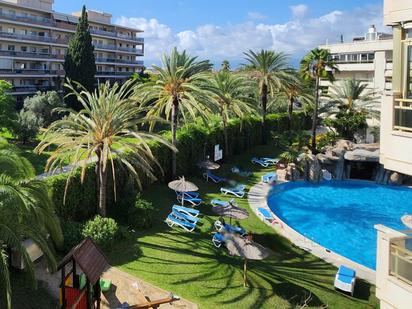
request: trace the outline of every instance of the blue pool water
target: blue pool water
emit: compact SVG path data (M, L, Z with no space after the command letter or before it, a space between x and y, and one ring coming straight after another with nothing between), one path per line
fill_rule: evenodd
M375 224L383 224L394 229L400 230L405 229L400 219L405 213L412 213L412 189L402 187L382 186L367 182L357 181L332 181L319 184L311 184L303 182L297 182L281 184L273 187L268 199L269 206L273 212L287 224L301 234L327 248L356 262L373 269L376 267L376 235Z

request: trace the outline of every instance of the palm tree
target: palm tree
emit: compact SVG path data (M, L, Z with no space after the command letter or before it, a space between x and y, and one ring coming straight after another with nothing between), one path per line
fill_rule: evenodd
M46 171L55 170L68 161L73 165L81 168L81 181L83 181L88 164L96 159L96 171L98 191L98 207L100 215L106 216L106 197L108 168L112 170L113 180L115 184L115 171L114 162L117 161L125 165L140 187L141 185L139 172L144 174L150 178L155 179L153 164L159 166L149 147L148 142L154 140L173 148L167 141L158 135L138 130L138 126L143 124L147 119L142 116L147 110L136 103L132 98L134 81L129 80L121 86L116 83L111 87L109 83L100 84L97 90L91 93L78 84L74 85L69 81L66 85L81 104L83 108L79 113L71 109L61 109L60 111L67 112L68 116L51 124L45 131L41 142L36 148L37 153L41 153L53 145L57 146L47 162ZM124 156L120 153L132 153L133 155ZM81 89L80 93L77 89Z
M328 100L328 107L336 107L330 111L330 114L336 113L340 111L343 112L360 112L366 114L372 118L379 119L380 117L379 104L380 102L374 90L367 89L367 84L361 82L361 81L350 78L351 79L346 79L332 86L329 90L329 93L325 96Z
M273 96L280 90L290 77L290 73L287 66L287 56L281 52L278 53L273 51L263 49L258 53L251 51L244 53L247 64L243 67L257 83L258 86L262 112L262 138L265 143L266 120L268 97Z
M34 266L25 248L22 244L22 240L26 238L32 239L39 247L45 256L50 269L55 271L56 263L52 249L48 240L48 234L57 246L61 246L63 242L63 238L59 221L54 212L54 207L50 197L46 183L39 180L33 179L35 174L34 169L30 163L24 158L19 155L16 150L3 141L0 141L0 232L0 279L5 290L5 296L7 308L11 308L11 289L7 248L13 248L19 252L23 259L25 265L25 269L29 274L32 281L36 284L34 276Z
M222 64L221 65L221 70L230 71L231 69L231 68L230 64L228 60L223 60Z
M319 98L319 93L320 79L323 78L327 79L332 82L334 81L334 72L337 72L338 70L337 66L328 50L315 48L308 53L302 60L300 69L304 79L308 81L315 80L315 100L313 116L312 131L312 151L315 152L316 150L316 131L318 114Z
M150 104L149 116L165 117L167 120L171 120L172 143L175 147L177 142L176 136L179 118L181 115L185 121L189 117L193 119L198 115L203 117L207 117L209 108L206 103L210 101L208 95L202 87L206 82L208 74L212 67L209 61L197 61L197 57L191 57L184 51L180 54L175 47L169 55L164 54L162 58L162 67L153 66L155 73L158 77L157 81L147 83L137 89L137 93L142 96L143 100L146 104ZM172 153L172 174L176 177L176 152Z
M227 158L229 155L229 147L227 127L231 115L243 119L246 113L248 116L253 110L250 94L253 93L253 84L246 76L239 74L233 74L226 70L222 70L210 77L208 84L205 88L213 94L213 98L219 108L220 117L222 118L225 146L225 154Z
M312 104L314 98L308 86L305 82L300 74L294 70L290 70L291 78L287 79L280 91L280 95L281 99L287 101L288 123L288 131L290 131L292 126L292 120L294 104L298 102L304 106Z

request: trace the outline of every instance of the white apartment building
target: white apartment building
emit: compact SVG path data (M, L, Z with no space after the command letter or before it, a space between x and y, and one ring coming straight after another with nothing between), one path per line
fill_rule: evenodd
M13 93L18 101L39 90L50 90L59 89L65 75L63 68L65 53L71 36L75 33L80 13L66 14L53 11L54 0L0 0L0 78L9 81L13 86ZM137 35L143 31L116 25L111 23L111 14L96 11L88 10L90 29L95 50L97 72L96 77L98 81L113 80L125 80L134 72L140 71L143 66L143 62L137 58L144 55L144 40Z
M387 169L412 176L412 0L384 0L384 23L393 28L393 56L392 89L385 91L382 101L381 122L380 162ZM380 301L380 309L408 309L412 307L412 230L396 231L381 225L377 225L377 257L376 280L376 295Z
M340 72L335 75L337 81L349 78L353 78L362 81L367 84L369 89L375 90L378 95L383 94L384 90L391 90L392 60L392 50L393 48L392 35L377 32L373 24L364 36L356 37L350 42L343 42L331 44L320 45L319 48L325 49L329 50L338 66ZM326 88L330 86L330 81L323 80L320 85Z

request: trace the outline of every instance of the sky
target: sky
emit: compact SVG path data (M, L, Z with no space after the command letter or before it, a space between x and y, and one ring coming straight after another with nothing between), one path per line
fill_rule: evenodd
M242 63L243 52L250 50L271 49L288 53L291 64L296 64L305 53L320 44L338 42L342 34L345 41L350 41L353 36L363 35L371 24L375 24L379 30L386 31L382 23L383 0L302 0L298 1L284 0L122 0L115 1L78 0L55 0L54 10L69 13L80 10L83 4L90 9L108 12L113 15L112 22L126 26L138 28L145 31L141 36L145 38L145 65L158 64L161 55L176 46L181 50L186 49L190 54L203 59L208 59L217 65L227 58L234 66Z

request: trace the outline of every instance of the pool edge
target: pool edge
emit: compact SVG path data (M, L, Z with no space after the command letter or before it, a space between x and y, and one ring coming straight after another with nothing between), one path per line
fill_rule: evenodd
M270 211L279 223L280 224L271 224L265 220L264 223L269 226L277 232L288 239L293 243L300 248L337 267L342 264L344 264L355 269L358 277L367 281L373 284L376 284L376 272L373 270L365 266L355 262L347 258L332 251L328 252L326 248L301 234L282 221L270 208L267 201L271 186L261 182L252 187L249 191L248 196L248 202L250 207L261 220L263 221L257 210L260 206Z

